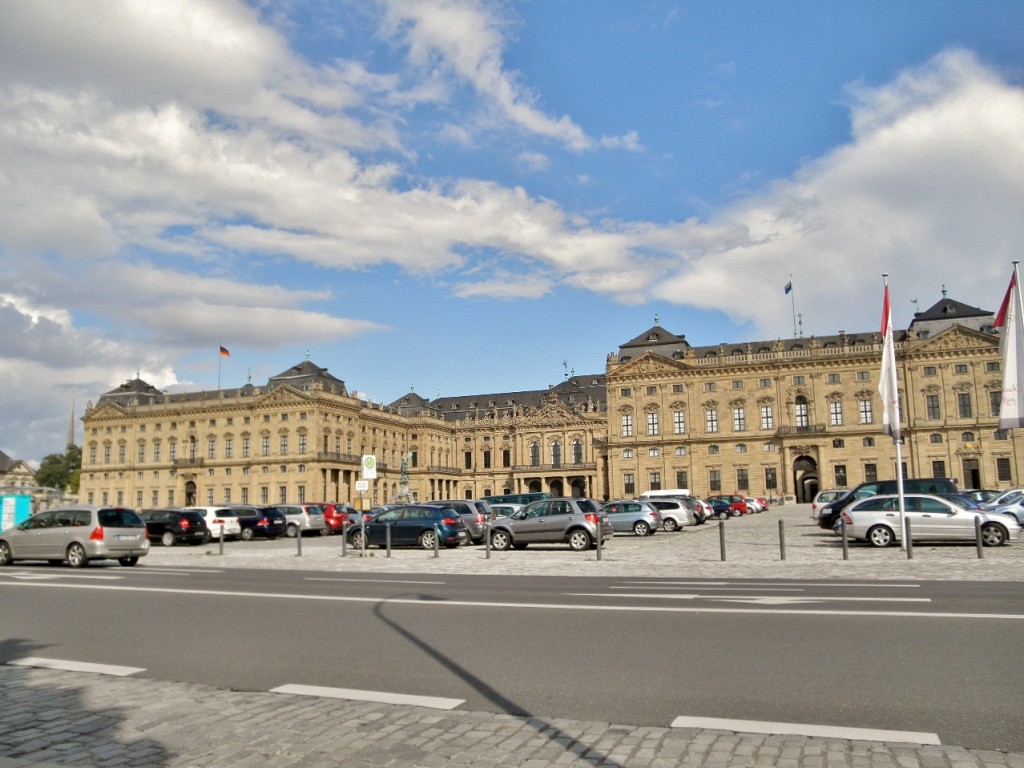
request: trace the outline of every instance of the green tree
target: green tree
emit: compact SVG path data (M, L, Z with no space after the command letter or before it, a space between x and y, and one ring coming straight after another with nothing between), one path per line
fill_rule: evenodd
M36 473L36 483L41 486L65 490L74 482L77 487L77 482L81 465L81 448L71 445L64 454L49 454L42 459L39 469Z

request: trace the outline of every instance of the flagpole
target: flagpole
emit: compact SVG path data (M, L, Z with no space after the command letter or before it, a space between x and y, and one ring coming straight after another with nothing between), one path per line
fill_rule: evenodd
M797 338L797 327L795 307L795 291L792 286L792 275L790 272L790 279L789 283L790 287L791 303L793 315L793 338Z
M889 432L894 441L896 454L896 467L899 516L901 533L900 538L902 549L907 550L907 532L906 525L901 442L900 437L900 420L898 378L895 363L895 349L892 328L891 308L888 286L888 273L883 273L884 291L883 316L882 321L883 346L880 387L880 393L885 399L883 403L883 428L888 422Z
M223 355L221 353L219 349L217 358L218 360L218 387L217 385L218 392L221 388L221 367L222 359Z

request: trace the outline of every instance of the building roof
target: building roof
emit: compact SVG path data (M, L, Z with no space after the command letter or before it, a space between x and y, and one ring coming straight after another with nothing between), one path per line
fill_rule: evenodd
M929 308L922 312L915 312L911 327L916 323L923 321L948 320L960 318L983 317L994 316L994 312L977 308L943 296L944 297Z

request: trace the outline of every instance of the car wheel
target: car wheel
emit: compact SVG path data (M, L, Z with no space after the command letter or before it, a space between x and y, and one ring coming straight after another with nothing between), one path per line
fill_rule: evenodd
M590 549L591 545L591 537L587 532L581 529L576 529L569 534L568 540L570 548L574 551L582 551Z
M129 557L123 557L118 559L119 564L123 566L128 567L135 566L139 560L139 556L131 556Z
M211 534L208 530L203 536L202 542L203 544L207 544L211 542L212 540L212 536Z
M663 526L665 531L670 532L674 532L678 530L679 526L676 520L673 518L666 517L663 522Z
M984 546L1000 546L1006 543L1007 538L1007 531L1001 526L997 524L991 523L983 526L981 530L982 541Z
M349 542L351 546L357 549L362 549L363 547L364 537L362 531L357 530L349 536Z
M9 544L6 542L0 541L0 566L5 566L10 565L13 561L11 550Z
M432 530L428 530L421 533L418 540L418 545L423 549L430 550L434 549L436 538L435 532Z
M247 541L251 541L254 537L254 530L251 528L243 528L241 535L242 540Z
M878 525L870 529L867 533L867 539L874 547L885 547L889 546L893 543L895 538L892 530L885 526Z
M328 526L320 530L320 536L329 536L333 534L333 529L329 526Z
M723 521L727 519L729 515L728 511L722 511L718 512L718 519Z
M175 543L175 538L174 534L166 530L161 537L161 544L166 547L172 547Z
M68 548L66 552L68 564L72 567L79 568L86 566L88 563L88 557L82 545L74 541Z
M743 514L741 511L737 510L731 510L731 515L738 518L739 517Z
M286 535L290 538L296 538L299 534L299 529L297 525L293 524L288 524L286 531Z
M645 536L650 535L651 531L650 525L644 521L637 521L634 525L633 530L634 534L638 536Z
M513 544L510 534L503 530L497 530L492 532L491 537L491 544L492 548L498 551L507 551Z

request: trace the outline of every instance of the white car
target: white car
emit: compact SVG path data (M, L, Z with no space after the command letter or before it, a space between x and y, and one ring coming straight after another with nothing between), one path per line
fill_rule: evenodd
M904 516L908 523L912 541L976 541L976 520L981 519L981 537L984 546L997 546L1020 539L1021 528L1016 519L1010 516L983 511L965 509L941 497L922 494L904 495ZM898 495L879 495L863 499L847 507L842 513L848 537L867 542L877 547L886 547L902 539Z
M662 526L665 531L672 532L676 531L683 526L692 526L697 525L697 520L695 515L681 499L657 498L651 498L646 501L660 512L662 522Z
M241 525L238 520L238 508L227 506L197 506L184 508L188 511L197 511L205 517L211 540L219 540L222 529L224 540L234 540L239 538L241 534Z
M830 489L819 491L815 496L811 504L811 513L810 518L817 522L819 518L819 511L821 507L849 493L848 489Z

